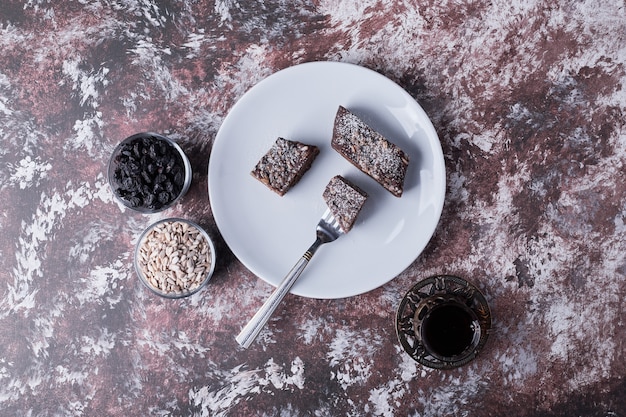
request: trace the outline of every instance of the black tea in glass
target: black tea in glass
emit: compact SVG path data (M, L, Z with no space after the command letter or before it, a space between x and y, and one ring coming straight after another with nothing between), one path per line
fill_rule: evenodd
M426 347L434 354L441 357L453 357L461 354L470 347L474 338L474 331L473 319L469 311L456 303L447 303L437 306L425 316L422 325L422 338Z

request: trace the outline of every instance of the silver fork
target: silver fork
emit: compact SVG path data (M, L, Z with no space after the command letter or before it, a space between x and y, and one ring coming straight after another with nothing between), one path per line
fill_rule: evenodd
M338 222L331 213L329 209L326 209L316 228L316 240L302 256L285 277L276 289L257 312L236 337L236 341L244 348L248 348L265 325L282 300L289 291L301 274L317 250L321 245L335 240L344 233Z

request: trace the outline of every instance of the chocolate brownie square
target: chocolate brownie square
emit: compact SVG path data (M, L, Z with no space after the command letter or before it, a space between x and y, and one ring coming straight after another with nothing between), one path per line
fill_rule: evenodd
M374 130L358 117L342 106L339 106L335 119L331 144L334 149L355 166L378 182L396 197L402 197L405 177L409 161L409 156L401 148L387 140L384 136Z
M264 184L273 191L282 196L298 182L304 174L311 166L314 160L319 153L319 149L315 146L285 139L279 137L268 151L258 162L250 174Z
M337 175L330 180L323 193L323 198L335 218L344 232L351 230L367 198L367 193L354 184L339 175Z

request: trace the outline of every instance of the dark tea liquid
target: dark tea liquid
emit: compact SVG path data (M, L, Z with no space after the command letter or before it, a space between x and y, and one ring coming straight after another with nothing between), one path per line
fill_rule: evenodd
M474 332L472 316L462 307L454 304L445 304L434 308L425 318L422 324L422 335L423 341L429 351L444 357L453 357L462 353L471 345L474 336Z

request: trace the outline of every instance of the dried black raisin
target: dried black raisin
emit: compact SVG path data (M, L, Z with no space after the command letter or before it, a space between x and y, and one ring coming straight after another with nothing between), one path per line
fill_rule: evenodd
M163 191L159 193L158 197L158 201L164 205L172 201L171 194L165 191Z

